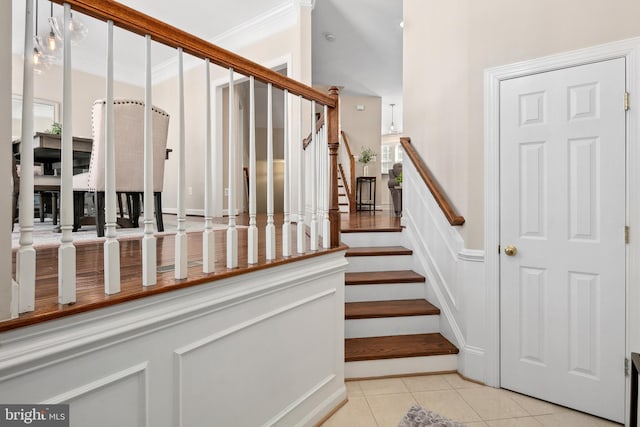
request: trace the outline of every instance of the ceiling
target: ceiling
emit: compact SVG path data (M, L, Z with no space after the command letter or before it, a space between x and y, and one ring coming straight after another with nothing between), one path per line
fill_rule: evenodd
M402 0L317 0L312 15L313 70L312 75L314 85L337 85L343 87L343 93L378 96L382 97L383 129L387 129L391 121L390 103L395 103L394 122L397 128L401 128L402 82ZM211 40L258 15L265 14L295 0L245 0L241 1L213 0L204 1L200 0L119 0L125 4L178 28L188 28L191 33L206 40ZM128 81L142 85L144 81L144 38L116 28L114 32L115 75L127 76ZM103 23L84 16L85 23L89 26L88 37L74 50L73 67L98 74L103 74L106 67L106 27ZM12 0L13 26L13 51L20 54L23 50L25 0ZM152 49L153 67L163 64L175 57L175 51L154 42ZM38 30L41 35L49 29L47 19L50 14L50 3L45 0L37 0L39 5L38 18ZM53 16L62 16L62 7L57 4L53 6ZM336 39L332 42L326 41L324 33L332 33Z

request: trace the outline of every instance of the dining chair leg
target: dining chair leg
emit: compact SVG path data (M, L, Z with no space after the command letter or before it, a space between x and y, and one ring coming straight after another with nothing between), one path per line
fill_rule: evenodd
M155 192L154 195L154 200L156 220L156 227L158 232L163 232L164 230L163 218L162 213L161 192Z
M120 218L124 218L123 208L122 197L122 193L117 193L117 199L119 210Z
M105 192L96 192L96 231L98 237L104 237L105 217Z
M38 194L39 200L39 214L40 222L44 222L45 216L45 197L43 196L43 192L39 192Z
M73 197L74 215L73 230L74 232L79 230L81 226L81 219L84 215L84 205L85 191L73 191Z
M128 193L131 198L132 210L130 216L131 221L134 228L139 228L139 220L141 213L141 193Z
M52 206L52 222L54 226L58 224L58 193L54 192L51 194Z
M15 225L15 224L18 217L18 205L19 193L13 193L12 204L12 224L11 228L13 232Z

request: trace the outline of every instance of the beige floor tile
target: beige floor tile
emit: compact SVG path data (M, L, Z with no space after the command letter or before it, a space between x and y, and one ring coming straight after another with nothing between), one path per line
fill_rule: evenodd
M443 375L444 379L455 389L466 388L477 388L484 387L483 385L472 382L465 380L457 374L447 374Z
M537 416L535 417L542 425L549 427L591 427L620 426L618 424L579 412L569 410L554 414Z
M391 379L368 380L358 382L365 396L369 396L387 394L392 394L405 393L409 391L400 378L389 378Z
M467 423L465 425L468 427L486 427L488 426L485 422L481 421L477 422Z
M487 421L488 427L540 427L543 425L534 418L532 417L524 417L522 418L514 418L497 420L493 420Z
M530 414L534 416L552 414L567 411L567 408L560 406L528 396L502 389L502 392L513 400Z
M349 381L345 382L347 393L348 398L355 397L363 397L364 395L360 386L360 383L357 381Z
M368 404L364 397L353 397L355 398L350 398L346 405L339 410L328 420L322 425L326 427L373 427L377 426L376 422Z
M418 403L425 408L456 421L463 423L478 421L482 421L478 414L467 404L457 391L453 390L444 390L440 391L436 391L414 392L412 393Z
M366 397L372 412L379 427L396 427L400 421L410 408L411 406L417 404L411 393L404 393L402 394L380 395Z
M488 387L479 388L461 389L457 390L463 398L480 416L484 420L504 419L520 417L525 417L529 415L526 411L505 393L501 390Z
M411 391L423 391L444 390L448 390L453 388L446 380L443 375L427 375L425 376L419 376L403 378L402 380L407 388Z

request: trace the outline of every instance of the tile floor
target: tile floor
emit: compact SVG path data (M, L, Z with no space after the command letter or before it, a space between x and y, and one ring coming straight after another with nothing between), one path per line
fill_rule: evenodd
M493 427L528 426L588 427L593 426L620 426L615 423L509 391L484 386L464 380L458 374L445 374L412 377L346 382L349 402L333 415L323 426L330 427L396 427L410 406L415 403L470 427L485 426Z

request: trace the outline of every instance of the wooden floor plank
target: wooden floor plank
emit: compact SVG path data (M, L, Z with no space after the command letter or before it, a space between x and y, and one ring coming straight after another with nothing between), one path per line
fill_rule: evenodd
M400 246L384 246L380 247L351 247L347 250L346 257L361 256L391 256L412 255L413 251L404 247Z
M412 299L410 300L373 301L367 302L353 302L345 304L345 319L355 319L378 318L392 317L413 316L439 315L441 310L424 299Z
M365 272L357 272L345 273L345 285L385 284L390 283L414 283L425 282L425 277L413 271L407 270L401 270L399 271L387 271Z
M423 334L362 338L345 339L345 361L349 362L371 360L427 356L457 354L459 350L450 342L437 332L430 334Z

